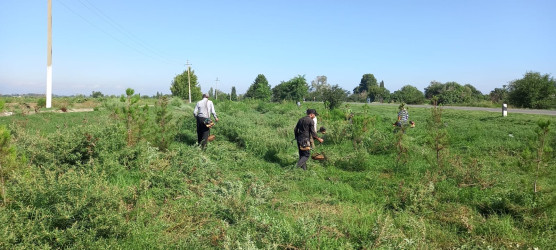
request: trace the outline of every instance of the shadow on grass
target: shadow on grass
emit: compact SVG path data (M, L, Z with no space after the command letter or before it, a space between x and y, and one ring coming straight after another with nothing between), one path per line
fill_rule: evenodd
M194 134L185 132L178 132L175 137L175 141L189 145L196 145L197 143L197 137L196 133Z
M292 161L284 157L279 156L280 151L276 149L270 149L264 154L263 159L268 162L277 164L284 168L286 167L290 167L295 165L297 161Z

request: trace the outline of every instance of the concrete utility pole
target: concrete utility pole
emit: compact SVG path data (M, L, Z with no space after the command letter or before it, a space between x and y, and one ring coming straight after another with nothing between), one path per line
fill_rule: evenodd
M217 77L215 81L216 81L215 92L215 100L217 100L217 85L219 80L218 77Z
M52 96L52 0L48 0L48 24L47 45L47 76L46 97L46 108L51 108Z
M188 60L187 61L186 65L188 66L188 86L189 90L188 88L189 98L189 103L191 103L191 93L190 78L190 65L191 65Z

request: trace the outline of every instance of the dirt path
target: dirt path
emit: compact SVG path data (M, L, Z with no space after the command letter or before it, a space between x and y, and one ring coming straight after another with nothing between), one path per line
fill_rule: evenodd
M76 109L69 109L65 112L64 112L60 110L53 110L41 111L41 113L46 113L51 112L58 113L62 113L81 112L90 112L95 110L92 108L78 108ZM17 113L6 111L4 112L0 112L0 117L5 116L10 116L15 114ZM37 114L33 111L31 110L26 114L28 115Z

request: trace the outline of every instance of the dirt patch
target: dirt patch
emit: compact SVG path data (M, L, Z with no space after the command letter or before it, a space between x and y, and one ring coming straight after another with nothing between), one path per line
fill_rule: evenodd
M46 113L50 112L57 113L64 113L83 112L90 112L95 110L92 108L77 108L75 109L67 109L66 112L65 112L61 110L53 110L41 111L38 113ZM0 113L0 117L9 116L17 114L18 113L13 112L5 111L7 112L2 112ZM36 112L32 110L30 110L24 115L31 115L36 114Z

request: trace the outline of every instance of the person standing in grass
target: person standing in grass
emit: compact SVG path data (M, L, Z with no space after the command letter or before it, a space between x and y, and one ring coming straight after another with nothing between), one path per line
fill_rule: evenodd
M415 126L415 122L409 120L409 114L406 107L405 103L402 103L399 107L398 118L396 123L394 123L394 126L398 127L396 131L401 128L404 132L405 134L405 128L408 124L409 122L410 128L414 128Z
M295 166L300 167L305 170L307 169L306 162L309 158L311 154L311 143L310 141L312 137L322 143L323 139L319 138L316 132L314 123L313 118L319 115L318 114L315 109L308 109L306 112L307 116L301 118L296 125L294 132L295 138L297 142L299 156L299 160Z
M395 124L396 126L400 127L404 126L408 124L409 114L405 105L405 103L401 103L403 104L400 104L399 109L397 121Z
M218 122L218 119L215 111L213 102L209 100L209 95L205 93L203 96L202 100L198 101L194 110L194 115L196 119L197 134L198 138L198 143L202 149L206 148L207 141L210 134L211 121L210 120L210 113L214 116L215 121Z

